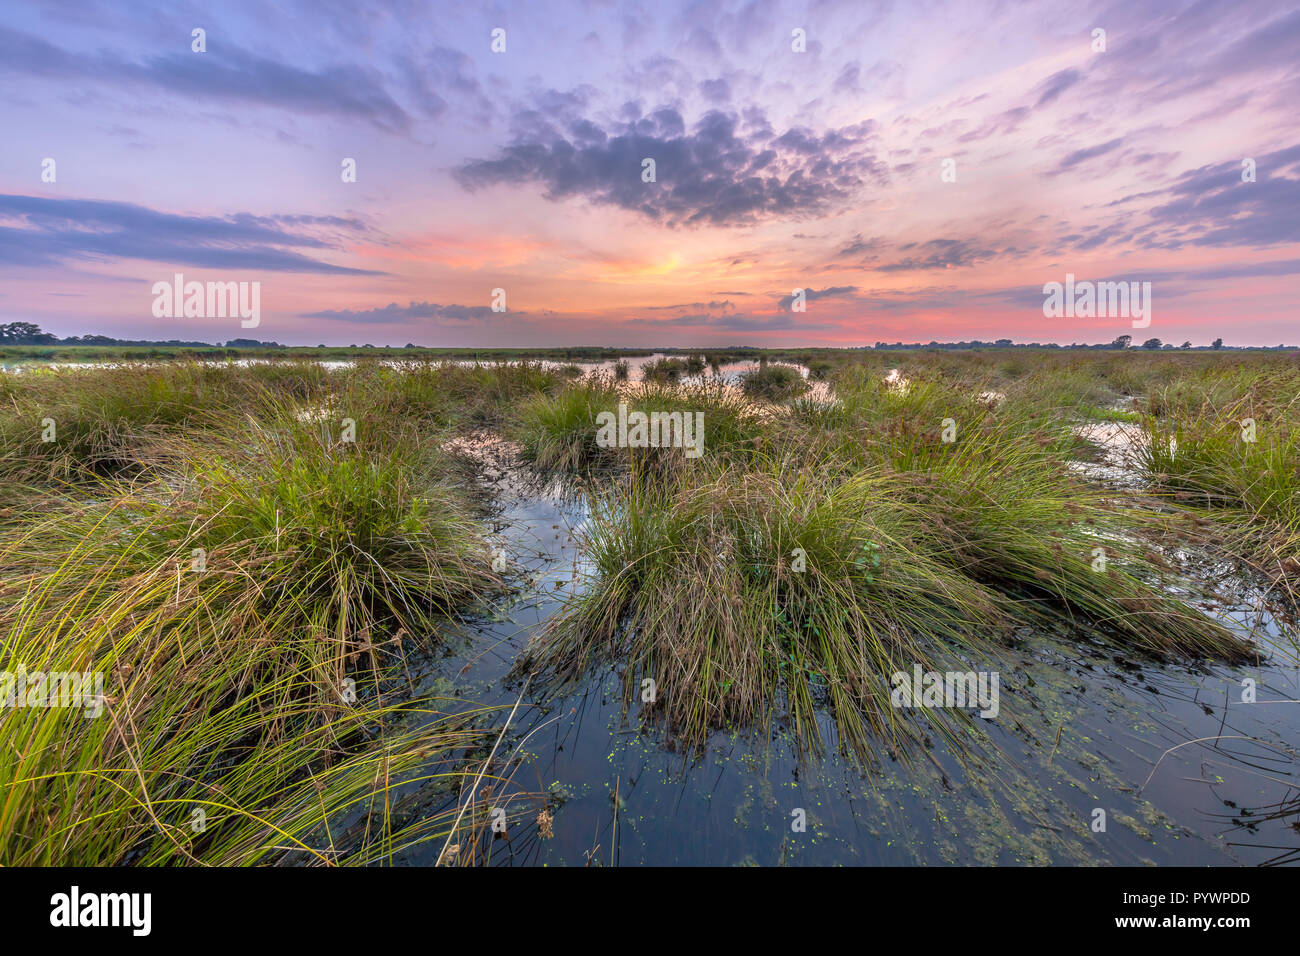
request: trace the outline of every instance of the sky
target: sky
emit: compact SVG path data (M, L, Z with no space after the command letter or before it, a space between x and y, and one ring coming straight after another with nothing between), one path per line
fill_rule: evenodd
M334 2L4 2L0 22L0 322L32 321L57 334L216 341L245 336L295 345L782 347L1010 338L1018 342L1107 342L1123 334L1181 344L1275 345L1300 338L1300 6L1263 0L1123 0L1119 2L725 2ZM1151 326L1136 330L1127 316L1045 318L1045 283L1079 280L1151 282ZM260 322L250 330L235 316L155 317L155 282L259 282Z

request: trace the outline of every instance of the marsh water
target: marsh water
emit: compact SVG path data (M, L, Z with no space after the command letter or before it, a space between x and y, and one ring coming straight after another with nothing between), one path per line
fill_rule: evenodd
M1204 606L1256 641L1261 659L1246 668L1141 661L1066 621L1057 631L1025 628L997 660L970 662L972 669L1000 671L1002 710L996 720L972 720L974 751L959 758L934 734L929 749L905 762L883 748L876 765L862 769L837 754L833 721L822 719L823 753L802 753L778 714L769 727L713 733L704 749L683 749L623 698L620 663L597 667L575 685L558 690L533 685L511 670L527 644L584 585L591 571L581 547L587 505L579 488L559 480L532 482L510 444L486 435L474 448L494 504L490 531L509 556L516 588L484 617L461 624L425 675L425 688L516 711L501 748L520 758L511 786L542 797L554 834L543 838L531 815L490 844L493 865L1105 864L1272 865L1300 863L1300 768L1294 756L1300 733L1300 670L1296 667L1295 622L1275 619L1258 595L1207 556L1176 552L1191 579L1206 582ZM404 863L434 863L438 846L410 851ZM1122 447L1103 457L1107 468L1122 470ZM1255 681L1255 703L1242 701L1245 680ZM1129 480L1133 476L1106 471L1097 477Z
M25 360L10 362L0 361L0 372L19 373L29 370L88 370L125 367L156 367L175 364L175 360L137 361L36 362ZM685 385L699 385L711 380L735 385L743 374L758 367L758 363L753 361L725 362L716 367L707 368L702 374L684 376L679 380ZM598 361L564 361L545 359L526 359L528 363L553 368L576 365L587 375L600 374L613 376L617 361L613 359ZM629 356L621 360L629 367L628 380L634 382L642 380L645 367L651 363L671 357L662 352L639 356ZM286 359L270 358L195 360L196 364L214 367L243 367L283 363ZM386 357L365 359L364 361L400 370L415 365L426 365L428 361ZM358 361L346 359L330 360L314 360L316 365L330 371L353 368ZM463 366L490 365L495 363L469 359L433 360L434 364L446 363ZM804 378L808 379L808 368L794 363L772 361L772 365L781 365L798 370ZM809 383L817 389L818 383Z
M837 753L833 721L822 715L823 752L802 752L778 712L769 726L712 733L703 749L683 749L623 698L620 662L596 667L576 684L556 689L514 673L524 648L590 579L582 542L588 510L580 484L532 477L510 444L488 434L468 444L491 504L485 531L508 556L512 587L482 615L454 623L445 644L416 671L420 690L501 708L494 734L516 702L494 771L510 767L512 790L529 795L530 814L513 821L504 837L486 841L492 865L1108 864L1255 865L1300 864L1300 688L1295 621L1275 617L1259 592L1209 555L1178 551L1170 555L1205 592L1189 596L1249 636L1260 649L1259 661L1245 667L1150 663L1064 621L1057 630L1024 628L996 660L968 662L972 670L1000 673L1001 709L997 719L971 721L972 753L955 754L936 733L927 749L905 761L882 745L877 763L863 769ZM1132 462L1133 429L1099 423L1084 434L1101 448L1098 460L1078 465L1088 478L1131 490L1141 484ZM415 865L435 863L440 843L408 849L399 862ZM732 384L754 364L741 361L704 374ZM551 816L549 837L539 832L534 813L544 807ZM631 359L631 380L660 355ZM1255 682L1255 702L1243 701L1244 681ZM613 373L613 361L586 365L586 370Z

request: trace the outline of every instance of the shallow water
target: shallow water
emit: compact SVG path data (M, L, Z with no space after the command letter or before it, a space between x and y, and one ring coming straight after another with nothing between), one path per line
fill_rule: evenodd
M506 738L512 745L525 738L526 759L513 778L519 790L548 793L554 837L543 840L530 817L493 842L491 862L501 865L763 864L1111 864L1258 865L1300 861L1300 798L1295 751L1300 729L1300 673L1278 624L1247 591L1218 607L1267 646L1271 641L1290 652L1245 669L1135 662L1112 647L1078 634L1023 631L1018 642L996 661L970 661L971 669L1000 671L1002 708L997 720L975 720L971 731L986 756L962 764L939 739L907 767L883 753L879 765L862 772L834 753L801 756L779 719L767 731L714 733L702 753L681 752L665 741L657 725L642 726L635 704L624 714L620 678L613 667L596 668L580 685L551 696L530 685ZM561 483L530 490L507 445L487 442L484 481L498 497L492 524L524 586L497 606L497 618L469 622L449 641L432 678L473 701L513 706L522 688L508 673L527 642L582 584L589 570L579 542L587 512L582 499ZM1241 703L1241 680L1258 681L1258 703ZM432 863L437 847L411 850L404 862ZM792 831L792 813L806 812L807 832ZM1104 833L1091 829L1098 807L1107 814ZM834 741L833 723L826 719L822 736Z
M1261 664L1240 668L1138 662L1083 633L1026 631L996 660L970 662L971 669L1000 672L1002 709L996 720L975 722L970 731L984 756L962 763L936 734L932 747L905 765L882 751L878 765L862 771L835 753L833 721L822 719L826 755L801 754L778 716L770 729L712 734L702 753L682 752L665 740L657 724L643 726L635 704L624 712L620 677L613 666L598 667L579 685L554 694L530 685L506 737L507 753L521 742L527 757L513 775L515 789L547 794L554 836L544 840L529 817L491 845L495 864L919 864L958 863L1258 865L1300 862L1300 678L1294 648L1256 592L1232 579L1232 570L1183 554L1206 585L1236 591L1212 607L1261 642ZM591 573L579 543L587 512L580 494L562 482L534 488L507 445L491 440L464 448L483 460L483 484L495 495L491 529L508 555L517 590L495 603L494 614L459 625L423 676L423 689L458 694L469 704L514 705L523 687L510 671L524 648ZM1102 447L1101 461L1078 465L1090 477L1125 487L1140 483L1134 426L1092 425L1085 436ZM723 365L717 377L731 386L755 363ZM408 850L404 863L433 863L438 845ZM1258 702L1242 703L1242 680L1258 682ZM614 362L580 363L588 374L612 374ZM654 355L628 359L636 382ZM792 812L806 812L807 832L792 831ZM1099 808L1107 814L1104 833L1091 829ZM682 382L694 385L714 378L708 373ZM907 387L896 369L890 384Z
M181 360L160 359L135 361L39 362L27 360L0 363L0 371L21 372L25 370L87 370L111 368L145 368L179 364ZM288 358L243 358L199 360L194 363L211 367L248 367L296 361L311 361L329 371L354 368L358 361L349 359L298 359ZM397 357L367 358L367 362L398 369L414 365L441 364L445 363L466 366L503 364L496 361L483 360L439 359L419 360ZM596 361L573 360L525 359L521 361L553 368L577 365L586 373L607 373L612 376L618 360L612 359ZM631 356L621 359L629 365L629 381L642 381L645 365L670 357L664 352L644 356ZM726 382L735 383L742 373L758 367L758 362L721 363L716 374ZM711 368L702 375L683 377L682 382L701 384L715 374ZM805 379L808 375L808 368L794 363L772 362L798 369ZM515 364L512 359L504 364Z
M1097 461L1072 461L1068 463L1071 468L1082 475L1117 487L1136 488L1146 484L1142 463L1148 438L1144 427L1138 423L1099 421L1091 421L1074 426L1074 434L1093 444L1098 450Z

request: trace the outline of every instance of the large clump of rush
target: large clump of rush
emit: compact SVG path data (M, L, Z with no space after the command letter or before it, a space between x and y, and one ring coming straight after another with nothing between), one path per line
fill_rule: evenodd
M482 740L471 712L402 689L407 649L435 639L440 614L468 604L497 584L475 525L458 496L432 479L437 470L417 448L393 443L365 450L318 440L312 427L289 420L256 432L196 439L188 467L154 483L94 485L91 502L33 512L0 539L0 562L6 569L0 624L0 670L101 672L105 695L100 717L60 708L16 707L0 712L0 737L14 744L0 755L0 861L8 865L202 862L227 865L291 859L327 864L380 860L408 843L446 833L452 822L442 811L405 819L401 809L419 781L457 785L464 748Z

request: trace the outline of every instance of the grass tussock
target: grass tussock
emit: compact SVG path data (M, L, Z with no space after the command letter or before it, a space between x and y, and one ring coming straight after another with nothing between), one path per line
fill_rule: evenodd
M203 425L235 408L255 414L284 401L303 401L323 393L328 373L315 364L289 363L237 368L190 363L155 367L128 367L98 371L50 370L4 375L6 403L0 411L0 483L7 487L74 480L89 476L137 472L148 463L151 445L158 440Z
M1300 369L1285 367L1262 375L1243 368L1210 372L1153 392L1144 424L1147 440L1141 450L1141 462L1152 485L1183 506L1199 510L1218 542L1226 544L1240 557L1295 599L1300 575L1300 398Z
M627 413L636 412L703 416L705 450L753 450L761 440L763 421L746 402L720 382L680 388L651 382L620 389L606 378L591 377L552 394L535 396L520 407L507 433L522 443L525 457L540 468L574 471L616 466L630 461L667 467L681 465L685 460L681 447L640 449L601 446L597 443L601 413L618 414L620 404L626 406Z
M802 395L808 388L808 383L798 369L790 366L767 363L741 377L741 385L745 395L751 399L778 402Z
M1059 403L1032 397L996 405L980 399L978 381L960 389L926 378L896 388L872 375L844 372L831 404L797 403L789 417L766 421L759 443L722 445L697 467L665 476L631 471L621 483L595 495L588 544L596 566L590 586L533 646L528 664L571 680L602 659L624 662L629 696L649 677L659 687L658 707L674 731L698 743L709 728L770 719L780 700L802 740L818 743L817 708L830 708L841 742L860 759L871 759L874 739L905 748L921 739L930 724L954 734L950 715L903 720L888 704L891 674L954 659L993 659L1015 630L1071 622L1137 656L1245 660L1251 648L1178 595L1186 586L1133 537L1132 528L1146 519L1140 510L1117 511L1111 499L1065 467L1076 440Z
M436 643L445 616L472 606L499 586L479 525L451 479L452 471L409 429L363 427L374 419L360 411L361 438L350 442L296 413L302 404L269 405L265 382L247 375L245 400L217 409L190 407L186 434L169 433L152 459L135 450L117 474L96 477L83 445L63 450L80 477L76 488L56 487L11 510L0 534L0 564L6 568L0 605L0 670L16 673L85 672L103 675L102 713L33 705L0 709L0 862L6 865L243 864L289 861L331 865L382 862L412 844L450 835L471 752L491 741L481 710L417 693L409 682L412 660ZM369 409L392 407L364 375L326 403ZM85 434L126 435L109 429L87 412ZM99 408L101 382L89 381L83 407ZM155 408L170 408L176 382L168 381Z

